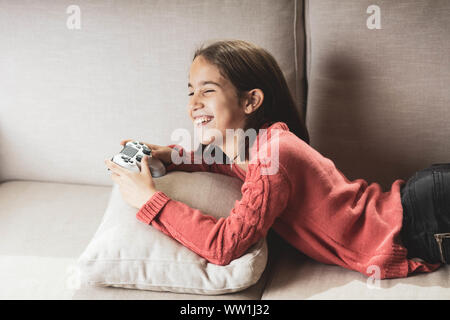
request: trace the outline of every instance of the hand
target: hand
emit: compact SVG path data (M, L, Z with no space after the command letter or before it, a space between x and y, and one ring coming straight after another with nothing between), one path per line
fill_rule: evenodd
M166 166L171 164L172 162L171 158L171 154L173 151L173 149L169 147L165 146L161 146L152 144L145 143L143 142L145 145L151 149L151 153L152 157L156 158L162 161ZM132 139L126 139L128 140L123 140L119 143L124 147L126 143L130 141L135 141Z
M108 159L105 159L105 164L111 171L111 177L113 181L119 185L120 190L123 200L133 207L140 209L157 191L154 183L151 174L148 164L148 156L144 156L142 159L140 172L134 172L120 166Z

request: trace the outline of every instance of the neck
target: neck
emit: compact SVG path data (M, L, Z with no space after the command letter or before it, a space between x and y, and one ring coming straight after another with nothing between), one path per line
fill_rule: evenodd
M232 164L236 164L245 166L249 162L246 160L241 160L241 156L239 153L240 149L239 151L238 137L234 135L233 140L229 141L225 141L225 142L222 147L223 152L224 152L231 161ZM242 159L244 159L244 155L242 155Z

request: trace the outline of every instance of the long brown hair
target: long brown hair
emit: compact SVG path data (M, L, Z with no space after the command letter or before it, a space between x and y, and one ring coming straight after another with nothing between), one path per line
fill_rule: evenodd
M243 98L246 92L253 89L258 88L262 90L264 94L264 99L261 106L254 112L248 116L244 130L253 129L257 131L266 123L272 123L280 121L286 123L290 131L305 142L309 144L309 134L304 121L297 108L284 76L278 64L273 56L266 50L254 44L241 40L221 40L208 45L202 44L195 52L192 61L194 61L196 57L201 56L218 68L222 76L229 80L237 90L237 95L239 99Z

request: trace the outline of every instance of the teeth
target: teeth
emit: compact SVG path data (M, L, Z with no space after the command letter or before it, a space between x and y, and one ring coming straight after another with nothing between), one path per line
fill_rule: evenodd
M201 117L197 118L194 122L198 125L198 124L207 122L211 120L212 118L213 117L208 117L204 116L206 117Z

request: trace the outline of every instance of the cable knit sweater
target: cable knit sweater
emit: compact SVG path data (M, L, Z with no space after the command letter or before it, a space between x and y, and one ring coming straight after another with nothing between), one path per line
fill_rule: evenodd
M139 220L156 228L214 264L225 265L244 254L249 247L267 234L271 227L284 239L303 253L320 262L337 265L371 276L375 266L379 268L381 279L403 277L414 272L429 272L438 268L441 264L430 264L407 259L407 250L401 244L399 236L402 223L403 212L400 195L400 187L406 182L401 179L394 181L389 192L383 192L379 184L373 183L369 185L363 178L350 181L335 167L334 163L292 133L283 121L264 125L265 133L259 133L250 150L254 161L248 164L247 173L237 165L223 164L193 164L194 152L187 153L178 145L180 155L188 158L191 164L167 165L167 171L179 170L191 172L204 171L228 175L242 179L242 198L236 202L228 217L218 219L178 201L171 199L163 192L157 191L137 213ZM278 153L272 152L272 145L277 145ZM271 143L276 136L278 144Z

